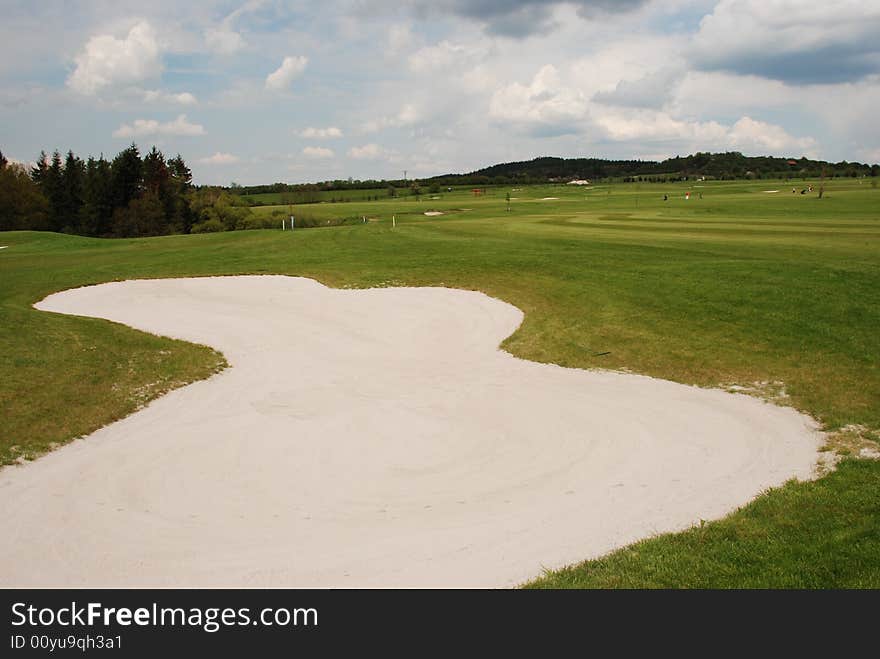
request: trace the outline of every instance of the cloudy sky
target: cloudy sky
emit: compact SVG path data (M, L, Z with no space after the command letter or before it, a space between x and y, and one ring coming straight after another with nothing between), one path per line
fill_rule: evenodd
M133 141L145 149L154 144L170 155L180 152L191 166L197 183L244 184L311 181L340 178L422 177L544 155L659 158L701 151L738 150L750 155L802 156L880 162L880 3L876 0L583 0L333 0L314 1L234 0L181 3L177 0L76 0L4 0L0 39L0 150L13 159L30 162L42 149L113 155Z

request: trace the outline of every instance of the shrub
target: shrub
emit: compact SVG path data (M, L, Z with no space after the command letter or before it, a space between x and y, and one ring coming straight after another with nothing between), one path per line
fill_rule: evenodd
M239 218L236 223L235 230L249 230L264 229L279 228L282 220L287 220L287 214L276 212L266 215L251 215Z
M225 225L218 219L213 218L194 224L191 229L191 233L200 233L221 232L226 230Z

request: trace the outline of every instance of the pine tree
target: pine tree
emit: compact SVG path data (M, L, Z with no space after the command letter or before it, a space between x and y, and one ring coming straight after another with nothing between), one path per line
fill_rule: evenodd
M143 158L143 167L142 172L144 189L160 196L166 188L170 177L170 173L163 155L154 145L151 151Z
M142 180L142 163L137 146L133 142L128 148L118 154L114 159L111 166L112 177L112 201L115 209L126 208L130 202L138 196L141 190Z
M182 183L188 190L192 183L192 174L179 153L175 158L168 161L168 165L171 172L172 176Z
M33 181L39 185L44 179L49 166L47 154L43 151L41 151L39 156L35 165L31 170L31 177Z
M97 160L91 157L86 162L83 190L83 196L84 202L80 210L80 230L84 235L97 236L109 236L113 211L112 200L110 163L102 156Z
M97 183L95 192L94 201L98 211L97 213L98 223L96 233L99 236L105 236L110 235L113 210L112 170L111 163L104 158L102 153L97 162L96 171L96 179Z
M60 154L56 149L52 156L51 162L43 174L41 180L41 187L49 203L49 227L51 231L59 231L66 225L64 216L65 206L64 171Z
M192 173L178 153L175 158L169 160L167 164L170 174L171 203L172 207L169 217L171 224L170 231L177 233L189 233L196 219L196 215L190 206L188 199L188 194L192 187Z
M143 175L145 192L155 196L159 201L163 210L164 220L161 234L171 231L170 226L174 223L175 207L175 191L172 184L171 173L162 153L154 145L152 149L145 157L143 163Z
M80 225L81 211L84 201L84 189L85 167L82 161L69 151L66 158L63 171L63 222L62 227L65 232L81 233Z

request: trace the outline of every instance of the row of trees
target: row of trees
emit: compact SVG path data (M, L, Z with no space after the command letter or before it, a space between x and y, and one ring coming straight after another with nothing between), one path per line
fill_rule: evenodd
M307 196L329 191L354 190L371 190L380 189L386 186L389 181L383 180L360 180L349 178L305 184L291 184L279 182L270 184L243 186L233 182L230 186L231 193L239 195L253 195L271 193L289 193L299 198L302 194ZM306 201L300 203L312 203Z
M660 162L629 160L539 158L524 162L503 163L467 174L443 176L421 181L334 181L312 184L216 188L193 188L191 172L180 155L168 160L155 146L143 158L134 143L109 161L102 156L83 161L70 150L64 158L57 150L51 156L41 153L34 168L8 162L0 152L0 230L30 229L55 231L102 237L127 237L254 228L277 225L280 217L253 216L251 194L280 191L282 204L303 204L320 202L328 190L384 189L387 196L409 195L418 200L425 187L431 194L451 185L492 185L541 183L579 178L594 179L613 178L632 181L663 182L684 177L739 178L845 176L880 176L880 166L845 162L829 163L801 158L748 157L738 152L693 154Z
M57 150L50 158L42 152L30 176L49 203L49 230L92 236L148 236L189 231L195 219L185 198L192 185L192 174L180 155L166 161L162 152L154 148L142 159L136 144L132 144L110 161L102 157L82 160L69 151L63 162Z
M818 178L824 173L828 177L880 176L880 166L844 161L833 163L802 158L794 159L765 156L750 157L738 152L711 153L699 152L688 156L678 156L662 161L628 160L611 160L599 158L572 158L542 157L528 161L501 163L465 174L451 174L438 176L416 182L404 180L336 180L305 184L274 183L269 185L249 186L232 185L229 192L247 199L252 206L267 203L248 197L268 193L281 193L282 203L304 204L336 199L325 194L332 191L386 189L389 197L413 192L413 185L426 186L431 193L450 186L526 185L568 181L574 179L665 182L703 176L714 179L794 178ZM340 201L351 198L343 196Z
M273 216L257 217L241 197L219 187L195 187L192 183L192 173L180 155L167 159L155 146L143 157L133 143L111 160L91 157L83 161L70 150L64 158L58 151L49 156L42 152L33 168L9 161L0 153L0 230L45 230L99 237L132 237L259 228L279 225L279 218Z
M1 157L0 192L0 230L24 229L57 231L89 236L126 237L188 232L199 218L191 207L188 197L192 190L192 174L181 156L167 159L155 146L143 159L136 145L132 144L110 161L101 156L83 161L70 150L64 158L57 150L50 157L43 151L30 171Z
M444 185L485 185L542 183L578 179L600 180L604 179L662 181L703 176L718 179L819 177L824 172L829 177L880 176L880 166L844 161L833 163L802 158L792 159L766 156L750 157L738 152L713 153L699 152L688 156L670 158L663 161L611 160L592 158L570 158L543 157L527 161L498 164L467 174L436 177L430 180Z

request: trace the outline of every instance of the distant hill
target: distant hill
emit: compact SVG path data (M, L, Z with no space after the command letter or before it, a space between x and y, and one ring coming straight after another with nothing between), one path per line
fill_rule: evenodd
M612 160L596 158L576 158L540 157L532 160L497 164L465 174L450 174L416 180L337 180L306 184L278 183L245 187L234 186L228 189L234 195L290 194L289 203L315 203L324 199L319 193L344 190L387 190L389 194L399 194L400 189L416 189L412 186L438 189L443 186L466 185L474 186L566 182L579 179L593 181L605 179L657 182L704 177L708 179L791 178L819 178L824 170L826 177L880 176L880 166L846 161L832 163L804 158L750 157L738 152L702 153L667 159L661 162L641 160ZM265 202L253 198L247 202L257 206Z
M750 157L738 152L698 153L684 157L675 157L660 162L637 160L611 160L595 158L572 158L540 157L533 160L498 164L465 174L439 176L430 180L447 183L530 183L611 178L649 180L667 180L685 177L702 177L720 179L799 177L819 177L824 167L826 176L877 176L880 172L880 166L853 162L830 163L802 158L796 159L764 156Z

